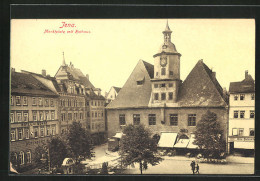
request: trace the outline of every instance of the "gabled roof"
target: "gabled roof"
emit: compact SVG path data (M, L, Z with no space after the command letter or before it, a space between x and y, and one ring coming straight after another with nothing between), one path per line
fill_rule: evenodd
M227 106L227 104L224 99L223 96L222 89L217 80L214 76L214 73L208 68L206 64L205 65L201 59L195 66L189 74L183 83L180 87L179 91L178 100L180 107L220 107Z
M95 88L94 86L89 80L81 71L80 69L76 68L75 69L73 65L67 66L69 65L64 65L66 66L60 66L60 67L57 72L55 76L58 79L64 79L75 80L80 82L87 88Z
M223 107L228 106L223 97L223 92L222 88L215 77L214 73L206 66L201 59L195 66L187 77L185 81L180 85L179 91L177 103L178 103L178 107ZM153 71L153 65L150 64L141 60L140 60L134 69L132 73L120 91L120 92L114 101L111 102L106 108L110 109L123 108L129 108L148 107L149 101L151 94L152 89L151 84L151 71ZM144 79L144 85L137 85L137 81L142 80L140 79Z
M61 91L60 87L59 87L57 82L55 78L50 76L43 76L42 74L38 74L36 73L24 70L21 70L22 73L25 73L33 75L34 77L40 81L42 81L38 79L40 78L41 79L45 79L51 82L52 82L52 84L55 89L54 93L55 92L59 92ZM46 81L43 82L47 83ZM47 84L46 86L48 87Z
M243 81L239 82L232 82L230 83L229 92L232 93L251 93L255 92L255 84L254 79L250 76L252 75L247 75Z
M118 87L113 86L113 87L118 94L119 92L121 89L122 88Z
M80 76L79 78L81 83L87 88L90 88L94 89L95 88L93 84L91 83L87 77L84 77Z
M153 65L150 64L142 60L139 60L138 64L136 66L128 79L118 95L115 100L108 104L106 108L117 108L138 107L147 107L148 104L150 99L151 89L152 91L151 85L151 81L150 81L152 77L150 77L151 71L153 71ZM141 85L137 85L137 81L143 81Z
M104 96L95 94L93 91L90 91L90 93L86 93L86 96L92 99L93 100L105 100L105 97Z
M143 63L151 79L154 78L154 66L151 64L147 62L143 61Z
M55 96L59 96L53 92L38 80L30 74L14 72L12 72L11 75L11 93L13 94L17 93L18 94L23 94L38 95Z

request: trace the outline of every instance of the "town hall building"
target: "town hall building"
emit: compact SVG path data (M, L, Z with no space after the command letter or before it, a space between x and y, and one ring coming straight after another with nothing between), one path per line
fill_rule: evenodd
M196 126L202 117L208 110L217 114L217 120L220 124L223 131L222 137L227 143L228 119L228 108L227 99L223 90L216 78L216 73L209 69L210 68L200 59L183 82L180 78L180 73L181 55L177 50L171 39L171 31L167 23L166 28L163 32L164 40L158 51L154 56L154 66L140 59L130 76L114 101L113 101L106 107L107 113L108 137L112 139L119 139L122 134L124 127L129 124L137 125L142 124L149 128L154 137L158 137L158 146L165 148L183 148L194 149L198 147L193 143Z

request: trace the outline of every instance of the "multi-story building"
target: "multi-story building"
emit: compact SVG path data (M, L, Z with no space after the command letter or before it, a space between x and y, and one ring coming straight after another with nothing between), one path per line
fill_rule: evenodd
M119 92L121 89L121 88L113 86L112 86L107 94L107 91L105 96L106 102L107 104L114 100L117 96Z
M155 138L159 139L158 147L171 147L193 149L197 147L193 143L196 126L201 117L209 110L217 114L217 120L220 124L223 131L222 137L227 141L227 135L228 107L223 90L216 78L216 73L209 69L207 65L201 60L197 63L183 82L180 79L180 60L181 54L177 51L175 46L171 41L171 31L167 23L165 31L163 31L164 41L159 50L154 56L154 66L142 60L140 60L136 66L115 100L106 106L108 127L108 138L119 138L126 124L132 124L137 125L141 123L150 129Z
M58 86L60 90L59 95L60 95L61 119L61 132L66 132L67 127L74 121L78 121L82 122L83 127L89 129L92 136L92 140L94 144L97 144L104 141L106 137L105 127L104 106L105 99L101 94L101 89L95 88L89 80L89 75L84 76L80 69L75 68L71 62L69 66L65 63L65 59L63 56L63 61L55 76Z
M70 65L66 65L64 55L62 64L53 78L47 75L45 70L42 71L42 74L38 74L30 72L24 71L23 72L31 74L34 77L47 87L57 94L59 95L59 110L58 112L60 124L61 135L66 135L69 127L73 121L77 121L81 123L83 127L89 130L92 136L92 141L95 145L105 141L107 137L105 126L105 113L104 109L105 105L105 98L101 94L101 89L95 88L89 79L89 75L84 76L80 69L75 68L73 64L70 61Z
M60 101L59 105L60 109L60 116L61 134L63 134L67 133L69 125L71 125L73 121L76 121L81 123L84 128L88 127L87 126L86 116L85 109L85 91L84 87L79 81L79 79L75 79L75 75L73 76L70 74L72 68L73 70L73 66L71 63L71 66L63 65L62 65L58 71L55 76L59 89L58 88Z
M239 82L231 82L229 90L230 94L230 98L229 100L230 104L229 113L229 136L228 140L229 144L229 150L232 154L235 150L236 151L247 153L254 153L254 149L255 123L255 84L253 78L248 73L246 70L245 75L245 79Z
M33 164L35 149L38 145L46 144L50 137L59 134L58 107L58 95L53 92L30 74L20 73L16 72L12 69L11 76L10 115L10 159L13 165L20 171L24 170L29 167Z
M87 100L87 116L89 120L88 123L88 127L92 135L92 139L94 144L98 144L102 143L107 140L107 133L105 119L105 99L101 94L100 89L93 89L97 91L96 92L95 94L94 91L88 89L86 90Z

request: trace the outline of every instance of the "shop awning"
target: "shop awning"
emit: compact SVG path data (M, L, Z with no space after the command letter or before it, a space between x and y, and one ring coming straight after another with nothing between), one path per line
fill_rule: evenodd
M115 136L112 137L117 138L121 139L123 135L123 133L122 132L118 132L118 134L117 132Z
M186 148L190 140L191 139L179 139L179 141L172 147L177 148Z
M108 138L108 141L113 142L111 141L116 141L116 139L110 138Z
M177 137L177 133L167 132L162 132L160 138L159 142L158 143L158 147L165 147L172 148L175 143Z
M234 148L241 149L254 149L254 142L250 142L240 141L235 141L234 144Z
M189 141L187 148L190 149L198 149L199 148L197 144L196 146L193 142L196 140L194 138L190 138Z

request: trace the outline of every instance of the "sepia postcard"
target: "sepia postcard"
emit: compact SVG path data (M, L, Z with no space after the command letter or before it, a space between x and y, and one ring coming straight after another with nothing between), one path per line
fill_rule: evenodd
M176 174L191 175L226 174L251 175L255 173L255 19L179 19L167 18L165 19L11 19L10 64L9 161L10 175L103 175Z

